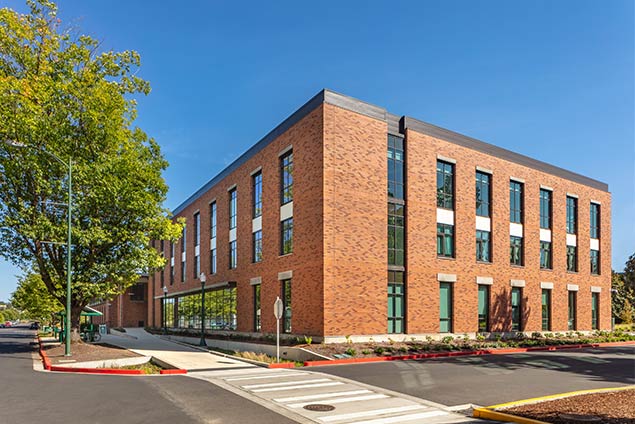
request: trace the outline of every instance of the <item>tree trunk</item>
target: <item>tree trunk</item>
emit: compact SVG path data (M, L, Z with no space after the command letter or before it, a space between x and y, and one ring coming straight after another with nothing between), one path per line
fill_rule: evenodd
M71 306L71 343L81 342L80 333L80 315L84 307Z

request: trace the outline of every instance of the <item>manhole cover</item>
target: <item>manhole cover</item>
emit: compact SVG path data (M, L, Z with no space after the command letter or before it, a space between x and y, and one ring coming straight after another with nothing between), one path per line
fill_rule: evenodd
M322 412L331 411L335 409L335 407L331 405L323 404L310 404L304 406L304 409L312 411Z
M585 423L589 422L591 423L596 422L600 422L602 421L600 417L590 415L568 414L558 414L560 418L567 420L573 423Z

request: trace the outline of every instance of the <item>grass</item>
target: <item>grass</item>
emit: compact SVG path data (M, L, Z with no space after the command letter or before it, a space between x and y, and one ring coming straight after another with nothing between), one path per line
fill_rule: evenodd
M635 324L616 324L615 326L615 330L628 331L635 331Z
M210 347L209 350L220 352L228 355L246 359L265 363L270 364L277 363L276 358L263 353L245 352L229 350L213 347L215 348ZM296 367L303 366L303 362L294 361L281 358L280 362L283 363L294 362Z
M145 363L136 365L120 366L100 367L103 368L113 369L130 370L141 370L145 374L159 374L163 368L149 361Z

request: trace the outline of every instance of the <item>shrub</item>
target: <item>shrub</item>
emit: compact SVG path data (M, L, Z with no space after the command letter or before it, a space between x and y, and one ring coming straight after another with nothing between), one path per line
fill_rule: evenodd
M372 352L371 350L367 349L363 349L361 352L362 354L367 355L371 354Z
M384 352L385 351L383 347L379 346L374 349L374 353L378 355L382 355Z
M310 345L312 344L312 337L310 336L304 336L304 340L305 344Z
M346 349L345 353L348 355L352 356L356 356L356 350L353 348L350 348Z
M448 344L453 342L454 340L455 339L451 336L446 336L442 338L441 342L444 344Z

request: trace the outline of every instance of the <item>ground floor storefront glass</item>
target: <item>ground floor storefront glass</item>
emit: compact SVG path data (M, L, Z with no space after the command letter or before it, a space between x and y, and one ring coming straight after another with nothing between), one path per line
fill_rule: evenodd
M210 291L206 291L205 296L205 328L211 330L235 330L237 322L236 301L236 287ZM201 292L177 297L176 300L176 327L187 329L199 329L201 326Z

